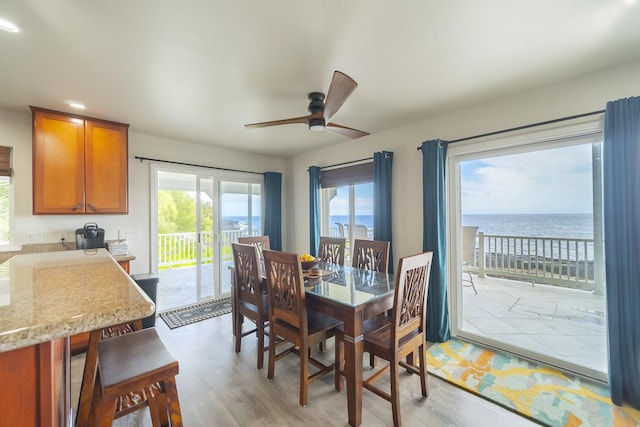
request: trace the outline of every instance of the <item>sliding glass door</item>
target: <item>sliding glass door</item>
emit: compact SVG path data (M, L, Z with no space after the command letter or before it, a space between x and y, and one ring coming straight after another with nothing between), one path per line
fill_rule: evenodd
M536 142L536 134L450 147L448 157L450 221L449 225L451 272L452 332L456 335L600 380L607 379L606 306L604 292L601 185L600 166L601 132L591 129L598 124L582 127L581 136L563 136L561 129L555 138L548 132Z
M155 188L153 226L155 230L152 255L159 278L157 301L158 312L195 303L208 299L230 296L230 276L228 266L232 262L231 245L239 236L261 234L262 224L261 192L262 182L261 176L236 173L219 173L213 174L211 170L193 167L161 167L156 165L151 169Z

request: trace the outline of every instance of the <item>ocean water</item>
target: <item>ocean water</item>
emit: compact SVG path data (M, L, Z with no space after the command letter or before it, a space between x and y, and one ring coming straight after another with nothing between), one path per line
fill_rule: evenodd
M540 237L593 239L593 216L589 214L487 214L483 215L462 215L462 226L478 226L478 230L487 234ZM246 217L225 217L226 222L231 228L235 227L246 228L248 222ZM356 215L356 223L365 225L369 228L373 228L373 215ZM335 227L335 223L347 224L350 218L346 215L335 215L330 217L330 225ZM254 229L260 229L262 219L255 215L252 219Z
M366 225L369 229L373 228L373 215L355 215L355 224L361 224ZM335 227L336 223L349 224L349 215L331 215L330 218L330 226Z
M589 214L493 214L489 215L462 215L462 226L478 226L478 231L486 234L543 237L582 239L593 239L593 216Z

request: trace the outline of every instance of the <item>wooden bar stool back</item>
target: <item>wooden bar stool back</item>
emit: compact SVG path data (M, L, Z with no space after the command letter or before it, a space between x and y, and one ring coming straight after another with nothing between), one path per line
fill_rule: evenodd
M98 370L93 390L89 421L91 426L111 426L115 417L124 415L124 411L118 411L118 401L120 396L143 390L144 400L137 408L148 405L153 427L183 427L175 376L179 373L179 362L169 353L159 337L155 328L148 328L142 330L98 342Z

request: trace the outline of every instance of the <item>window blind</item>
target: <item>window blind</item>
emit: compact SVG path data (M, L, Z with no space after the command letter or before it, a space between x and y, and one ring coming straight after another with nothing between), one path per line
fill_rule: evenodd
M12 176L11 161L11 155L12 147L0 146L0 176Z
M373 181L373 162L369 162L350 166L327 170L322 170L320 176L320 187L325 188L338 187L342 186L359 184Z

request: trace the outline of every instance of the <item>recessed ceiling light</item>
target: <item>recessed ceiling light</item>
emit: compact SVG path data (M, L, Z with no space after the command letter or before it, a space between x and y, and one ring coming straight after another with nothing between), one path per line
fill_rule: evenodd
M75 109L78 109L83 110L86 108L85 105L78 102L72 101L68 101L67 104L71 107Z
M2 18L0 18L0 29L10 32L18 32L20 31L18 27L13 23Z

